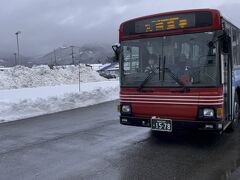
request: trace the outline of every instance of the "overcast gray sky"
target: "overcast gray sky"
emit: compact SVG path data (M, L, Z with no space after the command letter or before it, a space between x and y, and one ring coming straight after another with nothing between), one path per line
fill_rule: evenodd
M75 45L80 46L87 43L94 44L111 44L118 41L118 31L120 23L128 19L149 14L175 10L194 8L216 8L221 10L224 15L225 15L237 25L240 25L240 4L239 0L157 0L83 0L1 0L0 13L0 21L1 25L0 32L1 37L0 46L0 52L4 51L12 53L16 51L16 37L14 33L18 31L22 32L19 37L20 41L20 50L22 55L29 56L34 56L41 55L48 52L57 47Z

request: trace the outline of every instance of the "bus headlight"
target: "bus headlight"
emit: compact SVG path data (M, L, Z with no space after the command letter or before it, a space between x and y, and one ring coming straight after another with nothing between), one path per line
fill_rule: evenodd
M205 108L204 110L203 108L203 116L206 117L214 117L214 110L209 108Z
M124 113L131 113L131 106L129 105L122 105L121 108L121 112Z

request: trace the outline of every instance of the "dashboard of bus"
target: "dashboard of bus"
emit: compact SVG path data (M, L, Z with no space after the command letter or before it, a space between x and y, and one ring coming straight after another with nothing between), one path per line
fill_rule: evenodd
M137 87L141 86L148 87L177 87L182 86L197 87L216 86L220 84L220 69L218 41L218 31L211 32L203 32L199 33L175 35L159 37L127 40L121 42L121 87Z

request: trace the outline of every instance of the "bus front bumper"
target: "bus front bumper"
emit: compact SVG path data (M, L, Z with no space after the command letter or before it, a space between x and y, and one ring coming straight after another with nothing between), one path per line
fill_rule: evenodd
M217 131L222 131L223 129L224 124L223 121L208 121L190 120L176 120L172 119L172 130L185 129L198 130ZM125 125L136 126L143 127L147 127L151 128L151 120L150 118L146 118L133 116L125 116L121 115L120 118L120 124Z

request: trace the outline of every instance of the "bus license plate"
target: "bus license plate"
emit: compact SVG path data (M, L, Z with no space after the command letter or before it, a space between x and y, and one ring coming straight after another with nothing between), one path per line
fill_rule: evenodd
M172 131L172 120L168 119L152 118L151 121L151 126L152 130L161 131L173 132Z

